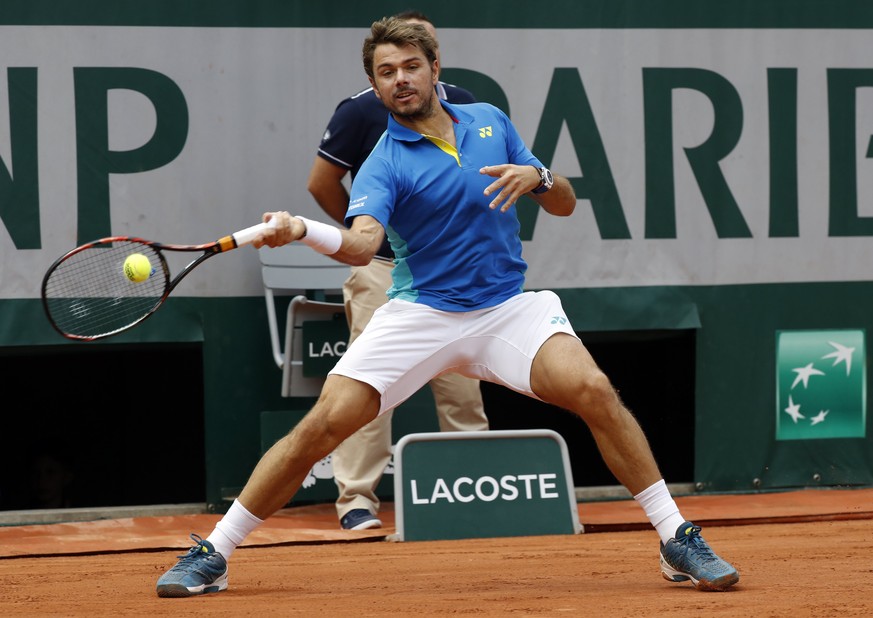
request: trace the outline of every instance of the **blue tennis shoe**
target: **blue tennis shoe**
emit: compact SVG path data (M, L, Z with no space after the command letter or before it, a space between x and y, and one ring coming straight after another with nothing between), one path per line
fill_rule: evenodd
M227 571L227 563L224 557L216 551L213 544L192 533L191 538L196 544L184 555L178 556L179 560L176 565L159 578L157 585L157 593L159 597L185 597L222 591L226 589L228 584Z
M738 582L739 574L733 566L715 554L700 534L701 528L686 520L677 530L675 537L660 545L660 564L663 577L671 582L691 581L698 590L709 591L723 591Z

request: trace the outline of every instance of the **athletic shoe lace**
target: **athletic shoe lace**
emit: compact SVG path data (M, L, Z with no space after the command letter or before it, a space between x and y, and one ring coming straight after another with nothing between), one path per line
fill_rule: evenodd
M677 540L680 544L688 546L688 551L693 551L696 556L705 561L717 561L718 559L712 550L700 535L702 528L698 526L694 525L683 538Z
M177 556L180 560L173 568L172 570L182 570L187 565L199 559L204 553L202 549L203 547L203 538L193 533L189 536L196 544L188 550L189 551L185 554Z

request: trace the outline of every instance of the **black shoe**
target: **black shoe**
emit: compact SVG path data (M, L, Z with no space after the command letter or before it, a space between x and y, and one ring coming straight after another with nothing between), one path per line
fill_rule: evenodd
M361 530L373 528L378 528L382 527L382 522L368 510L362 509L354 509L345 514L340 521L341 528L348 530Z

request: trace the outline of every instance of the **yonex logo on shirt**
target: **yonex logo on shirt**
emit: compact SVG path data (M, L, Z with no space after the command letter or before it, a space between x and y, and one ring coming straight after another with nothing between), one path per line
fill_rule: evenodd
M487 126L485 127L479 128L479 133L480 137L484 138L487 137L492 137L493 135L492 127L491 126Z
M550 323L553 324L566 324L567 320L567 319L562 316L553 316Z
M362 207L366 203L368 195L363 196L359 197L352 201L347 209L349 211Z

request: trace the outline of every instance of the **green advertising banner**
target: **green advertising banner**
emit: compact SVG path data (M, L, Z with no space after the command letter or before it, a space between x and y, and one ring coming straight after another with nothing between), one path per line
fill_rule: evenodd
M395 515L398 540L422 540L476 538L581 533L566 444L560 435L550 430L514 431L420 433L407 435L398 442L395 453Z
M777 385L776 440L813 440L829 438L863 438L866 434L866 369L865 332L860 330L821 331L784 331L777 333Z

